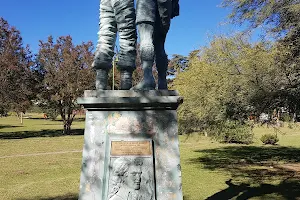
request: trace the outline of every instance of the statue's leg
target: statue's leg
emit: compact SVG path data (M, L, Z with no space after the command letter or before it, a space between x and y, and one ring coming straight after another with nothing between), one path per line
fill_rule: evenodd
M140 53L142 65L144 76L142 81L138 85L134 87L134 89L143 90L148 90L155 89L155 81L153 76L152 69L154 61L154 45L153 41L154 33L154 29L156 10L156 0L137 0L137 11L136 9L137 17L137 28L139 33L140 39Z
M155 54L155 58L156 66L158 73L158 89L160 90L164 90L168 89L167 84L166 76L168 67L168 59L167 55L165 51L165 45L166 33L163 32L161 28L162 28L160 19L156 21L155 34L154 40Z
M155 52L156 60L155 60L158 73L158 89L161 90L168 89L167 84L166 75L168 67L168 59L167 55L165 51L165 42L167 34L169 30L172 11L172 1L170 0L158 0L157 3L158 3L158 7L156 20L155 25L155 35L154 40Z
M100 28L98 34L98 41L96 50L94 60L92 65L96 71L96 89L101 89L105 90L107 87L108 72L112 67L112 59L114 55L114 49L116 38L117 29L117 25L115 19L115 14L110 0L101 0L100 7Z
M118 62L117 66L121 73L121 84L120 89L125 90L129 90L132 86L132 73L135 69L136 51L136 41L137 37L136 32L136 26L135 21L136 21L134 5L134 0L118 0L114 2L115 16L119 33L119 37L120 51L118 57Z

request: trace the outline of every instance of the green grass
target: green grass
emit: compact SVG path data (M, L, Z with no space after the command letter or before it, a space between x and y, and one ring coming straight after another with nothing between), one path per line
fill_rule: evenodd
M186 200L219 199L300 199L300 129L297 125L292 128L283 127L278 131L279 145L275 146L264 146L260 140L261 135L274 132L273 128L255 127L255 143L250 145L223 144L213 141L208 138L195 134L189 137L180 136L180 145L182 169L183 193ZM61 136L62 122L40 119L38 115L32 115L33 119L24 119L23 126L15 116L0 119L0 178L1 182L0 189L0 199L65 199L78 199L80 172L82 153L73 151L81 151L83 144L83 131L84 123L81 118L74 122L74 136ZM66 152L61 154L41 154L50 152ZM29 154L40 154L24 156Z
M71 136L62 136L62 121L54 121L41 119L38 114L31 114L32 119L24 119L22 126L19 119L15 116L10 116L6 118L0 118L0 153L0 162L0 179L2 183L0 187L0 199L53 199L60 196L60 199L76 199L79 187L80 170L82 153L73 151L81 151L83 146L83 135ZM83 134L84 121L79 118L73 124L74 134ZM70 152L62 154L54 154L22 156L28 154L35 154L48 153L50 152Z
M181 154L183 185L183 190L187 200L212 199L287 199L300 199L300 131L297 125L292 129L284 127L279 129L278 138L279 136L279 145L275 146L267 146L262 144L260 137L266 133L275 133L273 128L262 127L256 126L254 130L255 135L253 144L249 145L227 144L221 144L204 137L195 134L188 138L181 137ZM292 168L288 167L292 164Z
M18 139L34 137L46 137L61 136L62 132L63 122L59 119L55 121L42 119L43 114L34 113L25 115L31 117L23 119L23 124L20 123L20 119L13 115L5 118L0 118L0 139ZM83 134L84 122L84 118L81 116L75 118L72 124L72 135L78 135Z

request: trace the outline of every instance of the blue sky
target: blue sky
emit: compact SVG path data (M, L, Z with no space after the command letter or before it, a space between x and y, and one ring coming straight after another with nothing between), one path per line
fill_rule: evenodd
M39 40L46 40L50 34L55 38L60 36L71 35L75 43L78 44L84 41L92 41L96 46L98 28L99 14L99 0L8 0L1 1L0 16L7 20L9 24L14 26L20 31L23 38L24 44L29 44L33 52L37 54L38 48ZM166 43L166 50L169 55L176 54L188 55L191 51L196 49L203 45L207 44L209 40L209 35L225 33L229 33L238 28L230 25L223 25L230 10L220 7L221 0L180 0L180 16L173 19Z

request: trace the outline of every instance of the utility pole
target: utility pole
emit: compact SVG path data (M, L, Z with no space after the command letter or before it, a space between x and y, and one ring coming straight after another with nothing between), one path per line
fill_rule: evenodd
M112 76L112 90L114 90L115 84L115 79L114 81L115 77L114 79L115 73L114 69L115 71L115 58L116 58L114 55L113 59L113 63Z
M116 52L113 58L113 65L112 74L113 72L112 81L112 90L114 90L115 86L115 70L116 64L118 61L118 49L117 45L115 46Z

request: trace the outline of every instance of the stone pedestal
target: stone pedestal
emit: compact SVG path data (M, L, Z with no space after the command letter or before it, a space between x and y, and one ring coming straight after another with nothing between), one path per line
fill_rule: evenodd
M136 200L182 200L181 179L181 172L179 150L177 120L177 115L176 110L182 100L176 91L85 91L84 97L78 99L78 103L82 105L87 109L85 126L82 168L80 180L80 192L79 199L88 200Z

